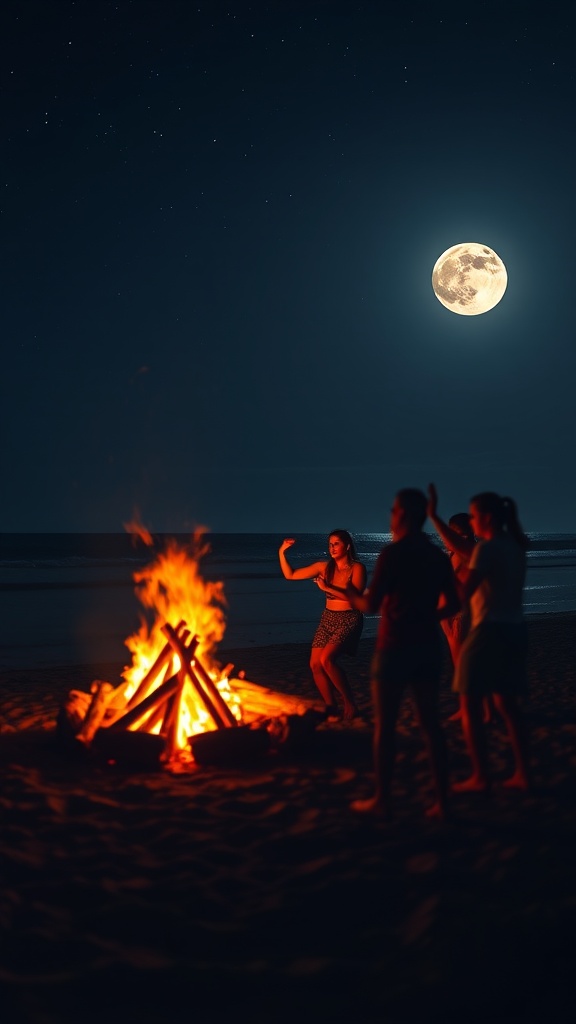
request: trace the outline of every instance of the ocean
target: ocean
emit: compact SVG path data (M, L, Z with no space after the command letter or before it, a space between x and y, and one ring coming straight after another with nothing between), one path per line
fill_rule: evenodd
M133 573L150 562L154 552L125 534L0 534L0 669L115 662L127 664L131 659L123 641L137 629L143 610L134 591ZM201 574L208 580L222 580L226 597L226 631L220 649L310 642L325 600L313 581L285 581L280 571L277 554L283 536L275 534L207 534L211 550L201 561ZM576 535L533 533L531 537L524 605L527 616L576 610ZM325 558L327 537L323 534L299 534L289 556L294 567ZM359 557L367 566L369 577L381 547L391 539L388 533L355 534ZM367 616L363 637L376 636L377 616ZM155 548L161 548L169 537L155 536ZM175 540L185 545L190 535L175 535Z

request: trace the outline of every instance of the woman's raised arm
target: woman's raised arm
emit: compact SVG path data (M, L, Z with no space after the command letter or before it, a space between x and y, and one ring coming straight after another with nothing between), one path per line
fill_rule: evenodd
M428 517L432 522L436 531L445 545L450 551L454 551L466 558L469 558L474 548L475 544L474 540L464 537L459 533L451 528L437 513L437 492L434 484L429 484L428 491L429 502L428 503L427 513Z
M279 556L280 566L284 577L288 580L299 580L310 579L323 574L327 563L323 561L318 561L306 566L294 570L289 564L285 553L289 548L295 544L295 540L291 538L286 538L282 543L279 549Z

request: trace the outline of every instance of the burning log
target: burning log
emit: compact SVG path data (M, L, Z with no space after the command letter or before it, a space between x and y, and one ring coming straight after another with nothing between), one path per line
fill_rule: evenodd
M178 675L173 676L145 698L135 707L116 718L108 728L112 731L120 729L128 729L138 723L140 719L144 718L145 714L162 705L178 690L180 683Z
M153 709L148 716L138 726L139 729L145 728L147 732L151 733L164 734L166 726L175 697L173 695L162 704Z
M167 624L162 627L162 631L168 638L169 642L180 659L182 668L188 675L193 685L218 728L235 727L239 724L235 717L213 681L199 660L193 656L200 640L197 636L187 648L170 625Z
M92 683L91 690L93 696L85 717L80 729L76 734L76 739L88 746L102 723L110 702L113 698L115 693L115 688L109 683L104 681L96 680Z
M182 663L178 675L179 685L177 691L170 699L167 705L162 726L162 730L165 736L165 747L162 759L167 762L171 760L175 754L178 748L178 732L181 712L183 693L187 682L186 673Z
M170 700L170 706L166 713L163 724L167 727L167 731L171 733L177 726L181 703L182 694L187 676L205 708L217 729L226 727L226 723L220 711L203 688L195 670L197 666L195 655L199 642L199 638L195 637L186 648L185 644L191 633L186 629L179 637L170 625L165 625L162 629L179 660L181 667L178 674L181 684L179 689ZM219 692L217 697L222 701ZM176 716L173 715L173 708L176 712ZM234 719L234 725L238 724Z
M165 667L169 669L174 652L171 644L167 642L151 667L142 680L134 693L129 700L125 710L130 710L135 706L150 693L151 689L160 673ZM185 624L184 620L180 620L174 631L176 637L180 634ZM165 679L169 677L166 674Z
M311 710L322 713L326 710L322 701L279 692L241 678L229 678L229 685L233 694L237 695L241 702L244 720L251 722L287 714L302 715Z
M88 711L92 699L91 694L82 691L72 690L69 693L65 703L61 710L60 723L66 722L67 728L67 732L75 736L82 724Z
M185 683L189 680L217 729L235 727L239 724L215 684L195 654L200 639L196 636L187 647L185 643L190 634L187 630L181 630L185 623L181 622L176 630L168 624L161 629L169 641L124 709L116 714L111 722L99 721L113 730L128 729L133 731L144 728L149 732L160 724L160 730L165 738L164 760L170 760L178 746L177 739L182 699ZM164 668L167 672L175 654L181 663L178 673L174 675L143 697L141 695L155 683L159 674Z

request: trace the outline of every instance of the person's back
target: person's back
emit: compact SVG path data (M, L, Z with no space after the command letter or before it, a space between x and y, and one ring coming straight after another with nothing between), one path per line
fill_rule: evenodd
M350 594L351 603L359 610L370 613L380 611L381 616L376 648L371 667L372 688L375 711L374 756L376 791L373 799L353 802L354 809L360 811L379 811L390 815L390 792L395 756L395 726L404 689L409 685L417 707L419 723L428 752L438 800L428 812L444 818L447 812L448 775L446 746L438 715L438 696L441 676L442 650L440 620L457 612L460 606L453 572L447 555L434 546L421 530L426 518L427 498L419 489L405 488L397 493L391 511L390 525L394 543L385 547L379 556L370 586L362 595Z
M516 763L515 772L504 785L528 789L531 785L527 742L519 699L527 690L526 656L527 650L526 624L523 620L522 599L528 540L519 523L515 501L494 492L481 492L470 500L469 512L471 524L478 541L470 562L470 569L463 593L471 601L472 628L462 647L452 687L460 695L463 726L472 764L472 774L454 787L460 791L487 790L491 784L488 749L480 715L481 702L485 694L492 694L495 706L505 720Z
M380 604L381 619L376 646L377 650L384 650L436 644L440 634L437 608L440 595L446 587L446 580L452 574L447 556L436 547L422 532L408 535L384 548L379 557L371 586L372 595Z
M474 551L469 568L478 570L481 576L481 582L470 598L470 604L473 629L482 622L519 623L523 621L522 599L526 568L525 550L511 538L504 534L500 534L489 539L480 541Z

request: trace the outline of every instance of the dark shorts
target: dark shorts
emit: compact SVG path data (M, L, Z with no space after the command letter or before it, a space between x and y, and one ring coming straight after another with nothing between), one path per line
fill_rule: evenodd
M371 665L371 676L373 681L383 685L406 686L411 684L422 685L438 686L441 678L443 663L443 652L442 647L439 643L434 645L404 647L396 649L376 651L373 657Z
M526 624L490 623L482 623L471 631L465 640L460 652L452 687L454 691L473 696L481 696L491 693L510 695L521 695L527 692L527 633Z
M312 642L312 648L324 648L329 645L338 645L340 649L339 653L355 655L363 628L363 615L355 610L333 611L326 608L323 612Z

